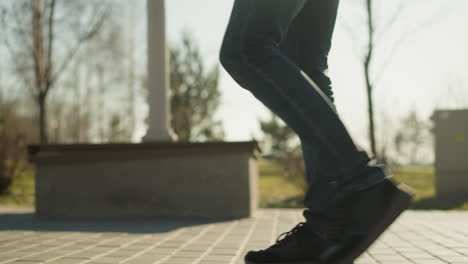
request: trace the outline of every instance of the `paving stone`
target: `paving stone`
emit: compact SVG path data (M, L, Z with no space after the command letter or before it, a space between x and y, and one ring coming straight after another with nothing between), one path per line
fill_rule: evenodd
M62 257L46 263L49 264L78 264L84 261L82 260L84 259L70 258Z

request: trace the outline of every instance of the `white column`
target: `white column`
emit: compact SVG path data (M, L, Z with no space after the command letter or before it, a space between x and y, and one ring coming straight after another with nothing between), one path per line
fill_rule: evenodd
M166 40L165 2L165 0L147 0L147 15L148 63L147 67L148 73L148 94L149 114L147 118L148 129L146 134L143 138L143 142L160 141L174 141L177 137L170 127L169 120L170 113L169 108L168 90L170 82L169 76L169 54L167 49Z

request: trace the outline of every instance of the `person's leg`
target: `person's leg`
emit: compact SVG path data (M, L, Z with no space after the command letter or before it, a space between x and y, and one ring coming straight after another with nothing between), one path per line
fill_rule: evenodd
M309 263L320 258L323 263L349 264L368 247L409 204L410 195L390 182L380 167L369 166L370 159L366 152L359 149L354 143L340 119L333 105L317 84L296 64L281 52L280 46L292 21L301 12L308 1L304 0L235 0L233 11L223 41L220 54L221 63L239 85L248 90L264 104L274 112L306 142L313 142L321 146L320 151L328 156L333 163L327 170L326 180L330 188L316 197L313 203L328 209L345 201L346 215L346 232L342 239L332 242L306 230L303 224L299 224L266 250L250 251L245 258L247 263L292 263L296 264Z
M332 90L332 84L328 74L328 56L331 46L332 40L338 8L339 0L309 0L291 23L286 36L279 46L282 52L288 57L312 79L334 105L334 94Z
M331 46L331 42L335 24L339 2L339 0L315 0L307 2L305 6L293 21L289 27L287 35L281 44L281 50L300 68L311 78L329 99L332 104L334 104L334 100L331 80L327 74L328 68L328 56ZM340 220L335 216L336 212L333 208L328 208L324 207L323 200L329 199L329 194L332 194L332 187L328 182L328 173L334 165L333 158L325 151L321 150L322 146L317 141L300 138L306 172L306 177L308 185L308 190L305 197L304 204L308 209L304 211L304 215L310 228L316 231L324 230L328 227L332 227L335 222Z
M318 198L316 204L326 208L332 206L339 191L347 192L368 187L382 180L385 176L370 169L367 165L370 160L366 152L358 149L351 138L336 112L334 106L313 80L280 50L280 45L286 35L291 23L309 1L303 0L236 0L224 38L220 54L220 60L223 66L240 86L248 90L259 100L276 114L305 141L316 142L322 146L321 150L327 154L333 161L333 165L327 172L327 183L331 187Z
M320 258L322 263L345 264L352 263L395 219L408 205L411 198L409 193L397 187L387 179L367 189L350 194L340 201L338 206L334 208L322 207L323 201L331 193L329 184L325 180L330 167L334 166L332 158L323 151L320 142L301 139L309 188L304 203L309 209L304 211L304 215L307 220L308 226L318 233L323 233L328 240L337 241L335 245L324 251ZM334 101L330 78L324 73L328 69L327 57L331 44L331 39L335 22L339 0L314 0L308 2L291 24L288 34L282 44L282 51L312 78L333 103ZM378 171L383 168L368 163L368 167Z

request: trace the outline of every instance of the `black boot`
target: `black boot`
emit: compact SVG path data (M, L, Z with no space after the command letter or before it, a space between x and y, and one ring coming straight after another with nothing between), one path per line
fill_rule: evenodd
M371 187L361 191L352 193L346 196L343 201L347 209L346 214L346 226L344 235L342 240L324 251L320 258L323 264L346 264L351 263L363 253L395 220L409 205L413 196L407 187L403 185L396 186L390 179L385 180Z
M317 234L309 230L303 221L295 226L292 230L281 234L277 239L276 243L266 249L255 251L250 251L245 255L245 264L261 264L265 263L286 264L310 264L319 263L318 259L325 249L331 246L334 243L323 238Z

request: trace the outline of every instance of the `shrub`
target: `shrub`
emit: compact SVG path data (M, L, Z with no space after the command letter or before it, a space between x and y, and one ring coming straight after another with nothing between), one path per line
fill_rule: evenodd
M14 118L8 118L8 115L3 114L0 118L0 195L8 194L14 178L23 172L25 168L26 148L26 143L25 136L16 129L15 126Z

